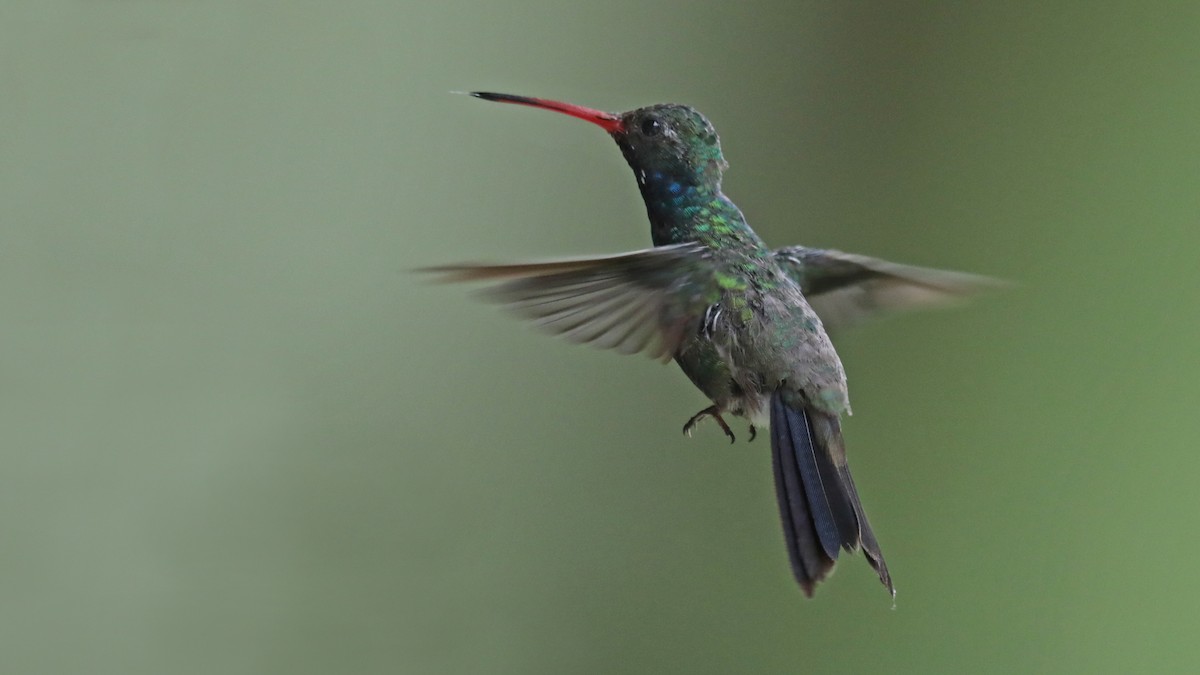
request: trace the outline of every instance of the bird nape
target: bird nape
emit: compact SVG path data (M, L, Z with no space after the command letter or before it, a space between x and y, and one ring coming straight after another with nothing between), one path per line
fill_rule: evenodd
M827 331L848 326L875 315L949 303L968 294L997 285L993 280L968 274L906 266L867 257L795 246L776 250L768 248L720 188L726 165L718 135L708 120L692 107L663 103L616 114L544 99L475 91L476 98L551 110L588 121L604 129L616 142L635 175L650 221L653 248L610 256L505 265L464 264L427 268L449 281L494 281L487 296L543 328L575 342L674 361L713 404L690 418L683 430L689 434L697 421L710 416L733 441L726 414L748 419L752 440L758 427L769 427L777 498L793 574L806 596L831 572L840 552L860 549L894 598L895 587L849 471L839 419L850 410L844 370Z

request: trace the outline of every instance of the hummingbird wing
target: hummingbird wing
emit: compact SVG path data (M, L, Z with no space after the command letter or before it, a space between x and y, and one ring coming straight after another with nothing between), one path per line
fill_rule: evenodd
M958 272L898 264L875 258L836 251L793 246L776 250L774 254L776 261L801 287L803 293L828 330L833 331L879 316L911 310L950 306L970 295L1004 286L1004 282L987 277Z
M423 271L442 274L442 281L500 281L486 292L487 299L504 304L520 316L534 321L539 327L577 343L586 343L628 354L643 352L665 361L674 356L684 338L695 332L707 307L720 299L720 288L710 250L695 243L659 247L611 256L504 265L464 264L427 268Z

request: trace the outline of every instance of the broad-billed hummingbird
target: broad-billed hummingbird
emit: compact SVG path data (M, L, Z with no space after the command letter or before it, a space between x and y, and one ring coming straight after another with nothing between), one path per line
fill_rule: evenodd
M751 440L759 427L769 425L776 493L793 574L807 596L830 573L841 550L861 550L894 598L895 590L878 542L869 524L848 467L840 421L850 410L844 369L826 331L877 313L937 304L992 284L988 279L965 274L905 266L835 251L792 247L772 251L748 225L738 207L721 192L721 181L727 166L714 126L693 107L663 103L614 114L550 100L476 91L472 97L557 111L599 125L615 140L634 173L648 212L654 248L610 256L508 265L466 264L430 268L451 281L498 280L489 295L545 329L575 342L676 361L688 377L713 403L684 424L687 435L701 418L712 417L731 440L735 438L723 416L730 414L749 419Z

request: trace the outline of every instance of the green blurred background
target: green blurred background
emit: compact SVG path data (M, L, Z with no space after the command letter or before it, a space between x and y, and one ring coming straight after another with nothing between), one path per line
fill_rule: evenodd
M5 2L0 7L0 671L11 673L1185 672L1200 667L1198 544L1200 152L1200 4L1181 3L907 2L593 3ZM547 96L617 111L664 100L695 104L716 123L732 166L725 187L769 243L823 246L1013 279L1019 286L958 311L906 316L839 336L857 414L846 424L857 480L899 587L896 609L861 557L849 558L809 602L792 583L779 533L766 443L731 445L710 425L689 441L678 429L704 402L677 369L547 339L453 286L428 285L409 270L428 263L616 252L648 245L644 212L620 153L598 129L564 117L448 95L467 88Z

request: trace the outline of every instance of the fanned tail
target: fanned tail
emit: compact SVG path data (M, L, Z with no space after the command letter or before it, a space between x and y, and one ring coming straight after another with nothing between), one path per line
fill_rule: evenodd
M831 574L840 549L851 551L861 548L882 582L894 596L895 590L877 541L864 512L846 462L843 442L838 417L815 410L795 407L786 403L782 389L776 391L771 398L770 420L774 475L783 528L794 575L806 595L812 597L816 584Z

